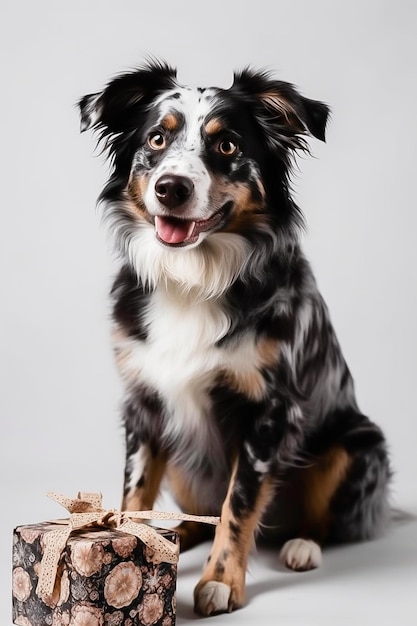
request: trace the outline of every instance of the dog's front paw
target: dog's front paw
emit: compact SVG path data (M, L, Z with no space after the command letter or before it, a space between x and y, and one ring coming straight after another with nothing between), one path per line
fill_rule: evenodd
M196 613L205 616L221 613L230 612L241 607L244 602L244 588L240 585L234 585L230 586L223 582L212 580L202 580L196 587L194 593L194 606Z
M233 609L229 608L231 594L231 588L224 583L216 581L207 581L209 582L200 583L196 588L194 592L194 604L195 611L201 615L206 616L218 613L227 612Z

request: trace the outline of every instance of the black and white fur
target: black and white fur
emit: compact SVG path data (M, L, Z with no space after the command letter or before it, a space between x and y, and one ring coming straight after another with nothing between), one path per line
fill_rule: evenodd
M113 79L102 92L84 97L80 102L82 129L95 128L110 155L113 171L101 196L105 218L123 263L112 289L115 355L125 385L124 418L126 437L126 463L123 507L131 510L153 507L163 475L168 477L179 505L189 513L221 515L210 557L195 592L195 610L204 615L235 609L244 603L244 580L251 539L256 529L287 539L280 556L292 569L308 569L319 566L323 541L368 539L382 530L386 519L390 471L385 441L380 429L360 412L355 398L353 382L309 265L298 245L303 216L291 197L289 179L292 159L297 150L307 150L307 135L323 140L329 110L325 104L302 97L292 85L272 79L268 74L247 69L236 75L230 89L192 89L179 85L175 71L164 64L156 63ZM204 538L202 526L188 524L178 528L185 548Z

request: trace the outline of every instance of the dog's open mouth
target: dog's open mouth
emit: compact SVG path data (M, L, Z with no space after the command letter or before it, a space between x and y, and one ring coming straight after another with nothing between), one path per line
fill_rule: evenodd
M167 216L155 216L155 230L158 240L167 245L172 246L185 246L195 243L198 239L200 233L209 231L224 221L226 214L230 212L233 202L228 202L222 208L207 219L197 221Z

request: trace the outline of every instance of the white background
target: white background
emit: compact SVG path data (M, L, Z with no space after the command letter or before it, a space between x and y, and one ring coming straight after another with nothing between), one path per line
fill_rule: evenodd
M273 70L278 78L295 83L306 96L326 101L333 109L326 145L312 139L313 158L301 158L294 193L307 216L308 230L305 245L356 382L360 407L383 427L389 440L394 469L393 504L407 513L417 513L416 318L417 212L416 207L417 5L414 0L260 1L245 6L244 0L155 2L101 0L69 2L3 0L1 20L1 211L0 234L1 335L0 458L3 519L0 540L0 624L11 624L10 575L11 527L62 515L44 496L49 489L75 495L78 490L102 490L106 507L120 506L123 468L123 437L119 417L121 389L110 351L108 293L114 268L94 204L107 172L90 136L80 136L76 102L81 95L100 90L109 78L142 62L147 53L162 57L178 68L179 81L194 85L230 86L233 70L249 65ZM279 570L275 552L253 555L248 580L248 606L235 614L213 618L214 624L314 624L415 624L417 580L417 522L411 516L396 524L384 540L327 552L322 570L301 576ZM191 595L209 547L205 545L181 558L178 588L178 625L194 623Z

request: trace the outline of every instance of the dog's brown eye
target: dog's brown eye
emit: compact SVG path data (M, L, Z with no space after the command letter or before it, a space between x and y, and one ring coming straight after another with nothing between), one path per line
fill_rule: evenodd
M238 145L233 141L229 139L224 139L219 142L217 147L219 152L223 155L226 156L232 156L236 154L238 150Z
M149 135L148 140L148 145L154 150L160 150L164 149L166 145L166 141L164 136L162 133L158 132L154 132Z

